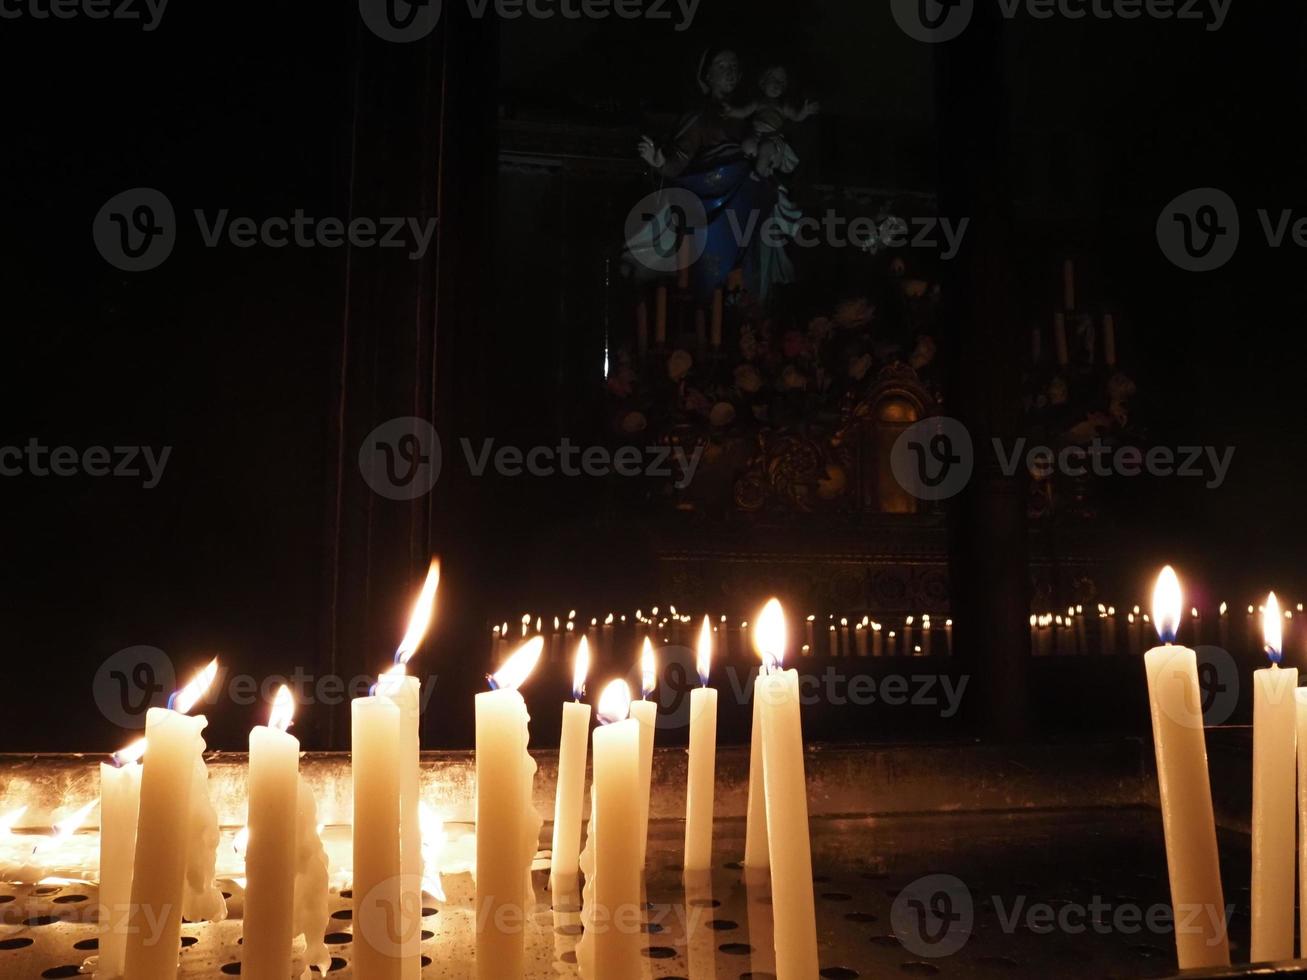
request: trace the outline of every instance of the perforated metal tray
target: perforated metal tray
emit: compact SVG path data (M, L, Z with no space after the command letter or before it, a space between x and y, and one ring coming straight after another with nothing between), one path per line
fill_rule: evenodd
M812 822L821 976L827 980L903 976L978 977L1158 977L1175 973L1172 936L1167 931L1126 931L1113 926L1114 909L1164 905L1168 899L1159 815L1147 808L1106 808L1098 810L907 816L878 819L823 819ZM687 902L679 866L683 826L674 820L654 823L650 848L644 979L765 978L772 972L770 883L748 888L735 861L742 852L743 822L719 821L711 899L699 894ZM94 886L72 884L38 888L0 885L0 978L74 977L85 958L95 954ZM474 978L472 883L467 875L446 876L447 903L427 902L424 911L424 980ZM580 928L574 904L551 901L546 870L535 872L537 907L529 934L530 980L576 976L575 950ZM228 922L184 924L180 977L219 977L239 973L241 894L233 883ZM1236 906L1230 927L1235 962L1247 959L1247 837L1222 837L1227 902ZM335 977L353 978L348 889L332 893L332 931L327 935ZM1027 915L1033 907L1087 912L1082 928L1042 930ZM915 917L912 897L945 914L935 924ZM1091 910L1096 899L1108 908L1095 919Z

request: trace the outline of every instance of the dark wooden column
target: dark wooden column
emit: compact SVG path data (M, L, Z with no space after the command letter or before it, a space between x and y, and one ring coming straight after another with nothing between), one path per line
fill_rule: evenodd
M940 45L937 54L938 130L940 134L941 213L955 220L971 218L963 248L947 269L946 292L951 403L946 410L967 426L975 449L976 469L968 488L954 500L950 516L950 577L957 653L972 677L968 705L975 723L988 733L1012 738L1023 734L1029 722L1027 692L1029 591L1028 550L1024 479L1003 476L991 447L995 437L1010 445L1021 425L1020 334L1012 291L1015 285L1007 98L1003 49L1003 24L997 4L977 3L971 24L957 39Z
M494 171L492 17L475 21L461 5L447 5L439 27L425 39L405 44L383 41L359 23L353 97L348 127L348 212L351 217L410 217L440 221L431 250L416 260L404 249L352 248L348 257L346 301L340 325L337 388L326 422L333 441L334 477L328 490L324 574L328 577L321 671L348 679L377 673L394 650L430 554L445 558L439 631L456 636L460 623L449 614L469 607L457 599L468 565L459 559L473 548L469 541L476 519L455 467L445 465L433 492L409 501L388 499L367 485L358 465L359 449L373 428L396 417L416 417L432 423L443 442L446 464L455 449L456 435L477 428L465 406L475 406L485 340L479 312L489 268L486 251ZM345 749L349 738L349 707L313 713L327 720L319 744ZM429 656L414 669L425 677L446 672Z

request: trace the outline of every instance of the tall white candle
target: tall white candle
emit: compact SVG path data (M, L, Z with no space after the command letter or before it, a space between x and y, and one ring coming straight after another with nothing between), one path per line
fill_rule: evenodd
M329 861L318 830L316 801L306 780L301 776L298 781L298 792L296 816L296 868L293 933L304 936L306 945L305 960L307 966L317 966L319 973L325 975L329 970L331 959L324 941L330 918L329 899Z
M476 913L478 920L476 961L479 980L503 980L524 976L530 870L542 823L531 799L536 766L528 753L529 715L518 687L526 680L543 652L543 637L535 636L520 648L491 679L494 690L476 695Z
M761 667L753 685L752 731L751 736L749 782L747 805L745 851L743 866L746 878L758 879L766 877L770 864L767 824L766 798L764 789L762 715L760 694L763 672Z
M702 687L691 692L687 803L684 854L684 869L687 874L709 870L712 865L712 856L718 692L707 686L712 656L712 629L709 620L705 615L698 642L697 666Z
M249 841L246 853L246 888L243 927L241 975L259 980L287 980L291 973L296 869L299 741L287 732L295 706L288 687L282 686L275 699L268 726L255 726L249 737L248 778L248 813Z
M108 978L122 977L124 971L127 934L127 920L130 908L132 878L140 797L142 767L138 762L147 745L143 738L115 754L113 763L102 764L100 768L100 884L99 888L100 918L97 976Z
M614 980L641 975L642 912L640 898L641 871L636 836L639 827L637 782L640 745L640 724L627 716L631 700L625 682L613 681L601 694L597 714L602 726L594 732L592 810L587 849L581 863L586 874L582 919L585 928L578 950L578 964L584 980Z
M352 947L356 972L373 980L400 980L402 973L402 934L394 918L400 906L400 883L401 867L399 749L402 722L400 707L387 696L357 697L352 703L353 850L353 900L354 942Z
M1299 840L1298 863L1299 895L1307 895L1307 688L1301 688L1295 691L1297 736L1297 795ZM1300 935L1299 958L1307 957L1307 901L1300 901L1299 925Z
M590 652L587 637L580 638L575 657L573 680L574 702L564 703L560 747L552 844L551 875L554 892L571 889L579 872L581 821L585 790L591 707L580 700L584 694L590 661Z
M1254 672L1251 917L1251 961L1267 962L1294 958L1295 853L1296 707L1297 669L1280 667L1283 619L1277 598L1272 591L1264 605L1264 644L1273 666Z
M411 612L406 632L395 653L395 665L379 678L377 694L392 699L400 711L400 733L397 747L400 819L400 903L397 911L403 980L419 980L421 973L421 923L423 867L420 810L420 752L421 684L417 677L408 675L406 667L421 645L432 620L440 578L440 562L432 558L422 587Z
M175 980L178 968L181 918L188 858L193 835L192 805L197 759L201 759L204 748L202 732L207 723L203 716L186 716L217 675L216 659L172 699L172 708L152 708L147 714L146 739L149 746L143 764L129 915L124 975L132 980Z
M640 865L643 869L647 848L650 807L653 756L658 708L657 702L648 699L656 687L657 669L656 658L650 640L646 637L643 644L641 660L642 689L643 699L630 705L630 716L639 723L640 737L639 776L638 794L639 802L639 845Z
M759 643L767 659L758 694L762 704L764 774L771 859L771 873L775 935L776 973L778 980L810 980L819 974L816 925L798 673L794 670L781 670L786 644L785 619L778 600L768 602L758 620Z
M1173 910L1177 923L1186 922L1190 925L1176 930L1178 964L1181 970L1230 965L1218 851L1204 737L1201 694L1194 651L1173 645L1182 607L1179 582L1169 565L1160 576L1154 598L1154 617L1163 645L1146 652L1145 659Z

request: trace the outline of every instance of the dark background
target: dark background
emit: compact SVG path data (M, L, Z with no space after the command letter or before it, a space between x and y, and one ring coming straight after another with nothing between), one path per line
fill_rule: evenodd
M471 481L452 472L426 501L399 505L368 493L354 464L360 435L399 413L433 417L447 447L461 434L523 444L594 431L602 379L593 355L599 315L568 284L595 281L603 255L568 246L558 200L506 201L498 194L497 119L641 131L690 104L692 69L704 44L727 36L743 52L777 51L797 66L800 87L824 102L804 157L824 177L934 190L947 167L967 168L938 126L935 50L906 39L880 4L704 2L692 31L643 24L475 23L450 10L429 44L399 48L372 38L350 4L247 11L176 4L153 33L116 21L0 21L4 91L4 238L5 444L173 446L162 483L148 492L130 479L4 477L0 617L6 721L0 751L110 750L126 739L97 713L91 679L107 655L138 643L165 649L184 672L217 652L234 672L375 672L390 654L431 551L445 556L441 611L421 668L440 676L423 741L430 747L469 745L471 697L490 665L484 626L516 609L642 603L653 522L605 509L602 488L550 481ZM1263 247L1255 209L1297 208L1304 216L1304 11L1286 2L1234 5L1221 32L1184 22L1018 22L1003 28L1006 99L990 106L1012 129L1006 200L1016 218L1008 258L1022 319L1052 304L1063 254L1079 256L1084 290L1121 312L1121 361L1140 382L1140 406L1157 444L1237 446L1231 480L1217 493L1180 480L1134 480L1115 529L1128 531L1140 598L1160 562L1176 561L1196 592L1250 599L1270 586L1303 597L1303 251ZM233 215L439 213L439 253L422 269L343 249L204 248L187 219L172 258L151 273L118 273L93 248L90 221L109 196L138 185L161 188L179 210L230 208ZM1153 226L1164 203L1196 186L1222 187L1240 204L1244 235L1238 256L1219 272L1193 276L1170 265L1157 248ZM209 746L238 749L262 710L210 709ZM298 727L307 747L341 747L348 713L308 709ZM1138 728L1144 716L1129 699L1078 714L1082 729ZM814 729L830 737L864 734L863 716L850 711ZM590 217L619 229L626 205L595 195ZM537 688L542 717L564 687L549 680ZM1080 682L1070 667L1047 683Z

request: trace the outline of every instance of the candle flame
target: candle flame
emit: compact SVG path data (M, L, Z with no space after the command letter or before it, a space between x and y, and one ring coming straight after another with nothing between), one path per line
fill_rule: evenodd
M98 798L92 800L62 820L54 823L54 832L50 837L39 842L33 847L33 854L42 851L49 852L57 848L78 831L91 812L100 802Z
M609 626L613 625L614 621L614 613L609 613L605 619L604 625Z
M270 711L268 727L286 732L292 723L295 711L295 700L288 686L283 684L277 691Z
M1183 601L1180 583L1173 568L1167 564L1160 574L1153 594L1153 618L1160 638L1163 644L1170 645L1175 641L1181 616Z
M702 686L707 686L710 672L712 653L712 630L709 618L705 615L701 628L697 651L697 668Z
M249 825L245 825L233 837L231 845L233 852L244 861L247 852L250 833Z
M601 694L597 708L596 715L600 724L605 725L613 724L626 720L629 716L631 699L628 685L623 680L614 680L607 685Z
M172 695L169 704L170 708L182 714L188 714L208 690L216 677L218 668L218 660L216 656L193 680L182 689Z
M28 809L28 805L24 805L0 818L0 832L4 835L8 835L12 833L13 828L24 815Z
M544 641L543 636L537 635L529 640L515 651L494 675L488 677L492 690L518 690L534 669L543 651Z
M591 657L587 636L582 635L575 655L572 689L575 701L580 701L586 690L586 681L590 667Z
M146 752L147 746L147 740L143 737L112 754L111 759L114 765L119 768L134 762L138 762Z
M641 659L641 685L643 698L648 699L655 689L657 677L657 660L650 640L647 636L644 640Z
M1264 607L1263 618L1264 649L1272 663L1276 665L1280 664L1282 657L1283 622L1280 613L1280 605L1273 590L1268 596Z
M424 801L419 801L419 822L421 837L421 849L423 857L423 877L422 886L425 891L441 902L446 901L440 869L440 862L447 840L443 819Z
M766 604L760 613L754 635L755 648L763 662L763 671L769 673L774 670L780 670L784 661L786 641L786 624L783 609L778 599L772 598ZM847 625L847 620L842 620L842 625Z
M425 581L411 613L407 630L395 654L395 663L407 664L422 643L433 617L435 601L440 579L440 559L432 558Z

